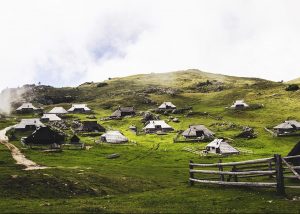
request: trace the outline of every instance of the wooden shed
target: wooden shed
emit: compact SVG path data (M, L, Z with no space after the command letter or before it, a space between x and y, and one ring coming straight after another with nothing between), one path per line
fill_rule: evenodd
M216 139L210 143L206 146L206 150L204 150L208 153L218 154L223 155L235 154L239 154L239 151L230 145L223 139Z

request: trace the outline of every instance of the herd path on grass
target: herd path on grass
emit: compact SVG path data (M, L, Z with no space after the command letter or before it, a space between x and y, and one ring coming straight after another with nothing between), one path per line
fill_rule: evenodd
M12 156L16 162L16 164L25 166L25 169L23 170L33 170L44 169L48 167L41 166L34 162L26 158L24 154L15 146L13 144L9 143L8 139L6 135L6 132L10 130L13 127L8 127L0 131L0 143L6 146L11 152Z

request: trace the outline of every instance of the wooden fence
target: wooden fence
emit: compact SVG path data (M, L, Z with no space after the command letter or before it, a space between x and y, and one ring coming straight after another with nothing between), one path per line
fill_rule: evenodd
M275 157L252 160L237 162L222 163L219 159L219 163L207 164L200 164L190 161L189 166L189 180L191 187L196 183L209 184L222 185L226 186L251 187L257 187L276 188L278 195L285 195L285 188L300 188L300 186L285 186L285 178L295 178L300 180L300 176L297 170L300 169L300 166L295 166L291 163L293 159L294 160L298 159L300 164L300 155L296 156L284 157L283 159L280 155L276 154L273 156ZM258 181L254 181L252 180L259 177L263 177ZM213 175L218 177L207 177L207 175L211 176ZM202 175L202 177L196 176L200 174ZM241 181L241 179L246 179L246 181ZM289 176L288 174L293 174L293 176Z

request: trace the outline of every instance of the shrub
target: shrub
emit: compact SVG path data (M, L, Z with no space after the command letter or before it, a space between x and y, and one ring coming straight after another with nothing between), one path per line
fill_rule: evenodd
M16 135L15 129L9 129L11 130L7 131L6 136L7 136L9 141L14 140L16 140L17 139L15 133Z
M288 85L286 88L286 91L295 91L299 90L299 86L296 84L290 84L292 85Z
M97 87L103 87L108 85L108 83L102 82L100 83L99 84L98 82Z

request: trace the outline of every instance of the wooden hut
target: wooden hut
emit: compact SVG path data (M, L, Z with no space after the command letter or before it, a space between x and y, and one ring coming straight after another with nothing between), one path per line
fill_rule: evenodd
M105 133L106 134L101 135L100 140L103 142L114 144L120 144L128 142L128 138L125 137L121 132L117 131L109 131Z
M158 108L158 109L163 110L176 109L176 106L171 102L163 102Z
M118 107L118 109L114 112L113 113L113 114L109 117L113 119L120 118L127 116L134 116L136 114L135 111L134 107Z
M35 118L37 119L22 119L20 123L16 125L15 125L14 129L18 131L23 131L36 130L36 129L41 127L45 127L45 126L40 120L40 119Z
M70 113L90 113L91 111L91 109L86 105L88 104L72 104L72 107L67 111Z
M236 100L230 108L233 109L239 110L248 108L250 106L248 104L243 101L245 100L237 100L237 102Z
M182 136L188 139L203 139L201 140L212 139L214 136L214 132L211 131L203 125L190 125L189 128L182 133Z
M23 140L24 144L29 145L46 145L57 144L59 145L63 143L65 139L65 135L63 135L63 134L53 130L48 127L41 127L39 128L26 138Z
M239 154L239 151L227 143L225 140L221 139L216 139L210 143L206 146L206 150L204 150L208 153L224 155L235 154Z
M287 134L300 130L300 123L298 121L294 120L290 120L286 121L278 125L273 128L278 134Z
M97 121L83 121L79 128L77 129L76 130L80 132L105 132L105 128L99 124L98 125Z
M175 130L163 120L152 120L150 121L149 121L143 129L146 133L150 133L163 132L169 132Z
M43 114L42 118L41 116L41 121L44 122L48 122L61 121L62 119L55 114Z
M54 107L53 109L48 112L48 114L50 114L63 115L68 114L68 111L66 110L62 107Z
M41 109L35 107L32 103L23 103L21 106L16 109L16 112L19 113L35 113L33 112L37 111Z

